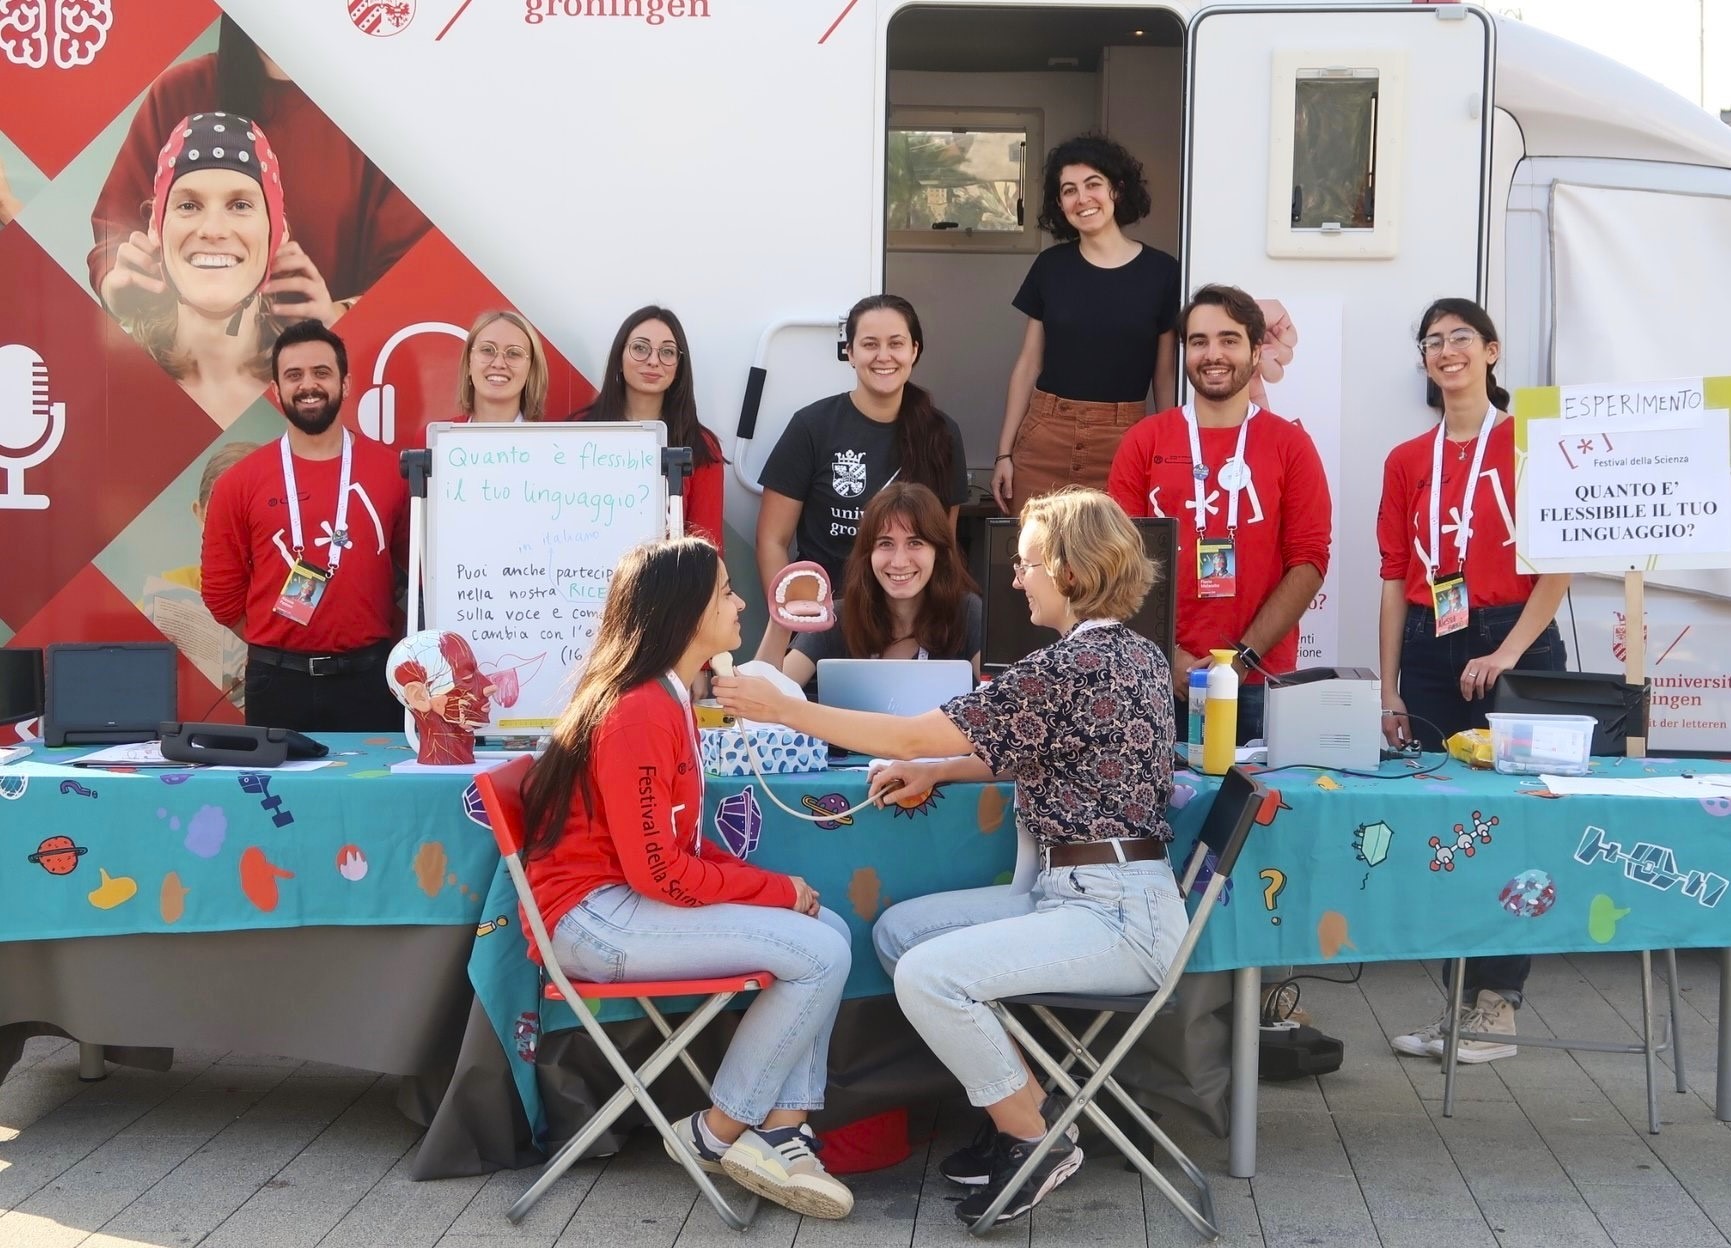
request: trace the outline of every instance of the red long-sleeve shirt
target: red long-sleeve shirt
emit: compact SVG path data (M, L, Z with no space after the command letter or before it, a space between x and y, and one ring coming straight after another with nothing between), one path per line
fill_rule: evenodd
M789 908L797 896L790 877L755 867L700 837L704 782L692 714L666 679L643 684L624 694L594 736L589 771L593 812L575 797L559 838L550 851L529 859L525 868L537 903L549 928L595 889L622 883L654 901L692 907L723 902Z
M334 300L361 295L427 231L430 222L293 82L267 78L262 84L262 104L253 120L261 124L279 158L289 236L300 244L318 270ZM146 229L158 154L172 127L185 116L218 108L215 54L193 59L164 71L148 88L92 212L94 245L89 255L90 282L95 292L114 264L117 250L133 231Z
M690 477L686 480L684 496L686 536L703 536L724 552L724 529L725 469L718 442L705 431L704 436L715 459L711 464L694 468Z
M1301 425L1264 410L1255 416L1247 433L1244 454L1251 481L1241 489L1235 552L1237 575L1235 597L1200 598L1197 589L1195 505L1190 443L1181 407L1143 418L1124 435L1108 476L1107 491L1131 516L1175 516L1178 520L1176 571L1176 638L1182 650L1197 656L1236 644L1287 571L1308 563L1325 576L1330 558L1332 504L1325 473L1314 444ZM1207 537L1227 536L1228 498L1218 481L1219 468L1235 453L1239 428L1199 428L1201 452L1210 472L1204 488ZM1296 626L1262 655L1262 665L1276 674L1296 668L1299 630ZM1263 674L1252 671L1246 680L1260 684Z
M1524 603L1531 595L1537 578L1516 571L1514 421L1504 420L1492 428L1475 491L1470 537L1464 570L1457 554L1455 539L1471 465L1472 443L1445 443L1439 521L1441 550L1436 575L1438 580L1465 572L1470 608ZM1396 446L1387 456L1377 528L1382 580L1404 580L1406 601L1415 606L1433 606L1421 551L1429 547L1430 483L1435 434L1433 430Z
M392 450L367 438L354 435L347 525L351 541L308 624L303 626L272 612L292 565L292 543L278 440L263 445L218 477L207 508L202 543L201 597L214 618L228 627L244 621L242 632L247 643L310 653L342 653L402 634L396 603L396 567L407 565L408 491ZM311 461L295 456L294 465L305 547L303 558L311 564L328 565L340 477L341 457Z

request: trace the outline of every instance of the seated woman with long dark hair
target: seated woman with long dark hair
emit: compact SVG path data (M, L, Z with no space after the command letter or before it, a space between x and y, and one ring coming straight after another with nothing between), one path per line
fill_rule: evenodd
M845 567L843 595L836 605L837 625L827 631L799 633L783 662L782 672L802 685L812 680L817 662L827 658L967 659L979 675L983 606L953 536L945 508L934 493L924 485L897 482L884 487L866 507L859 523L860 533Z
M561 966L573 978L597 982L715 977L762 969L776 978L748 1007L713 1080L712 1105L676 1125L700 1166L805 1215L840 1219L852 1209L852 1193L816 1160L807 1115L824 1105L829 1039L852 958L847 926L803 880L754 867L702 839L703 775L688 689L705 660L740 644L738 599L715 547L697 538L647 543L628 552L616 570L594 644L575 692L525 785L526 870Z

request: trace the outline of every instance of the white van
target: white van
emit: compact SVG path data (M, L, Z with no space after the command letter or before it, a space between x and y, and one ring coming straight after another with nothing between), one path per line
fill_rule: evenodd
M341 7L230 0L228 7L470 257L583 368L600 359L622 314L650 300L676 308L690 332L702 416L730 448L729 546L736 583L751 585L756 474L792 410L852 383L836 352L837 320L860 295L887 289L911 298L923 318L928 347L915 375L962 427L977 486L986 485L1022 321L1009 302L1042 240L1036 226L1044 150L1081 130L1104 128L1145 163L1155 211L1130 232L1180 258L1186 288L1222 280L1285 303L1301 334L1291 380L1270 391L1272 409L1305 422L1329 461L1336 503L1334 568L1307 622L1304 661L1375 665L1378 586L1374 523L1386 450L1430 425L1414 341L1416 316L1437 295L1471 295L1487 306L1503 332L1505 387L1731 372L1731 344L1714 314L1731 286L1731 127L1624 66L1468 4L1108 4L1071 0L531 0L489 5L419 4L426 14L393 39L357 38ZM1731 576L1712 572L1651 579L1647 658L1656 689L1654 748L1731 749L1731 678L1707 640L1731 621ZM1613 579L1579 577L1561 622L1574 667L1618 667L1621 589Z

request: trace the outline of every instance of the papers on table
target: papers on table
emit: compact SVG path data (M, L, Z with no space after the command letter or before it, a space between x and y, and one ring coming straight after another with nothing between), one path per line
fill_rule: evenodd
M0 765L8 764L31 754L31 748L26 746L0 748Z
M1559 795L1579 795L1689 799L1698 800L1731 798L1731 774L1716 774L1696 776L1653 776L1618 778L1589 776L1577 777L1541 775L1540 779L1546 790Z
M243 771L269 770L274 772L309 771L333 765L333 760L324 759L290 760L273 767L245 766L210 766L172 761L163 757L160 740L114 745L68 761L70 767L90 769L115 769L123 773L128 769L184 769Z

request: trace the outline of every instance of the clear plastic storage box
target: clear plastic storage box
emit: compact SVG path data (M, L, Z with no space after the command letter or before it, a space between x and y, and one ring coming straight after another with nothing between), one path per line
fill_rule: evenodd
M1488 715L1495 770L1504 774L1580 776L1588 774L1591 742L1597 722L1591 716L1530 714L1493 714Z

